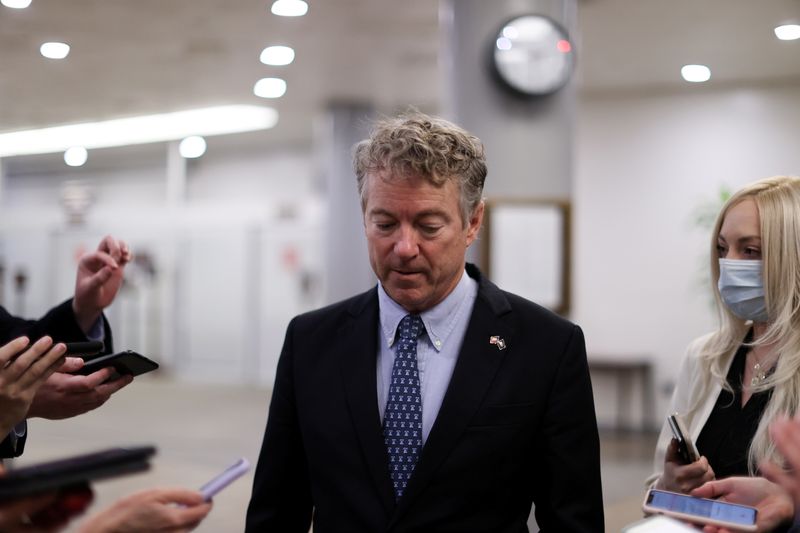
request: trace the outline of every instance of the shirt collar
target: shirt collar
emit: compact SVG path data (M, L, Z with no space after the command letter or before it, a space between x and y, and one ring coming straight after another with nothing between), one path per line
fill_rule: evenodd
M473 287L477 282L468 276L464 270L456 287L438 304L420 314L427 334L434 348L439 351L443 348L456 325ZM388 347L392 346L396 338L397 329L402 318L409 313L386 293L379 282L378 287L378 298L382 340Z

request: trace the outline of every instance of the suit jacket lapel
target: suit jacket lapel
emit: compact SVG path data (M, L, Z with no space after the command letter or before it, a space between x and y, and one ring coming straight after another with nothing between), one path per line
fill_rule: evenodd
M490 336L502 337L509 346L513 346L512 330L499 316L511 310L509 304L499 289L488 281L479 279L480 287L456 366L441 407L405 493L399 502L392 519L392 525L408 509L418 495L428 484L431 478L458 441L473 415L480 406L487 391L507 352L490 343Z
M338 336L338 350L341 355L341 370L351 416L371 475L388 515L395 506L394 494L388 469L388 459L385 447L377 400L377 355L378 307L376 290L367 293L349 309L353 319L341 329Z

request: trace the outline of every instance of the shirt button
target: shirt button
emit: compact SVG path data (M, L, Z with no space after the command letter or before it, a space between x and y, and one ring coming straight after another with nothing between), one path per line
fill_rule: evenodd
M434 345L438 348L440 348L442 344L441 340L437 339L434 341Z

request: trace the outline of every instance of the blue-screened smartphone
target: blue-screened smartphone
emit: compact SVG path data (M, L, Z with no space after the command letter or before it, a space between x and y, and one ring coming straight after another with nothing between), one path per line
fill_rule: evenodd
M752 507L715 500L693 497L688 495L653 489L649 489L642 507L645 513L652 514L662 514L699 524L708 524L726 528L737 531L756 531L757 510Z

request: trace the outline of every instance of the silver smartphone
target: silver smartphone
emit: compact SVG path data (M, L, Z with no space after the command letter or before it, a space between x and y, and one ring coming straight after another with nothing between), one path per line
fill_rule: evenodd
M684 463L684 464L690 464L700 459L700 455L686 428L685 424L681 415L677 413L668 416L667 420L673 435L678 443L678 451Z
M756 531L757 509L747 506L716 500L700 498L687 495L654 489L649 489L642 506L643 511L648 514L662 514L697 524L723 527L735 531L741 531L745 532Z

